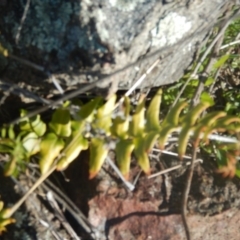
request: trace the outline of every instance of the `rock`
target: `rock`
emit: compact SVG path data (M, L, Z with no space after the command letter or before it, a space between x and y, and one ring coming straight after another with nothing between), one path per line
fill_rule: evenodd
M101 196L103 197L96 197L89 202L89 219L92 224L97 227L102 226L102 230L104 230L109 240L118 240L127 239L132 240L139 239L163 239L168 236L172 237L169 239L180 239L184 239L184 228L183 228L180 215L173 215L166 217L162 216L158 211L159 201L148 201L140 202L133 199L131 200L125 200Z
M120 88L129 88L151 65L157 58L161 58L160 63L140 87L150 87L163 85L177 81L192 61L195 52L217 20L221 16L228 1L224 0L214 0L210 2L206 0L175 1L137 0L132 1L114 0L84 0L80 1L74 0L50 0L42 1L32 0L24 20L22 16L27 2L14 0L2 3L0 13L3 17L0 22L0 42L14 54L30 61L41 65L56 75L64 89L90 82L128 66L128 68L111 77L111 81L118 83ZM46 78L35 71L26 78L26 71L30 71L29 67L25 68L9 59L7 67L3 63L4 76L19 82L24 82L38 90L42 88L49 92L49 85L43 82ZM36 87L33 80L41 79ZM21 72L25 74L16 74L16 67ZM145 60L136 63L140 58Z
M127 200L117 199L113 197L102 196L100 197L96 197L89 202L89 219L92 224L100 229L105 231L106 236L110 240L122 240L126 239L131 240L140 240L144 239L159 240L168 239L175 240L182 240L186 239L184 229L180 214L165 215L165 216L158 211L158 201L137 202L136 200ZM240 211L236 208L234 208L213 216L189 215L187 219L191 230L191 235L193 240L208 239L217 239L221 240L230 239L236 240L240 238L239 226L240 216Z

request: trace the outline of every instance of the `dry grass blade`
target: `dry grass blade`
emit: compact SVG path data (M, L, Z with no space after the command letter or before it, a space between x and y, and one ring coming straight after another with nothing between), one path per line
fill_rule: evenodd
M18 202L13 205L8 213L9 214L5 217L11 217L19 208L25 201L34 191L37 187L41 185L44 180L55 170L55 166L53 166L50 170L40 177L38 180L31 188Z
M151 175L147 177L149 178L147 179L149 179L159 176L163 174L165 174L178 169L184 166L188 166L192 163L189 161L185 164L180 164L175 166L159 172ZM202 159L198 159L194 161L194 165L195 164L200 162L201 163L203 162Z
M77 240L80 239L77 235L75 231L72 228L66 219L63 213L60 209L60 208L57 203L51 191L48 191L46 195L48 201L54 210L55 211L55 215L60 221L66 230L67 230L71 237L72 238Z
M17 32L15 38L15 42L18 44L20 37L21 31L24 23L26 19L27 14L29 9L31 0L27 0L24 10L21 20L21 21L17 30Z

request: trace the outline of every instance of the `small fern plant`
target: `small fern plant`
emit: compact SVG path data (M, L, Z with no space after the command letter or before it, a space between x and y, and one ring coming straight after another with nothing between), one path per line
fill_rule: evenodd
M89 149L90 153L89 168L89 179L94 178L101 168L111 148L116 152L116 161L123 175L127 180L130 170L130 165L132 153L136 158L138 163L141 168L146 174L150 174L150 164L148 154L154 146L158 146L160 150L163 150L168 141L168 138L174 133L178 133L178 154L180 159L182 159L186 151L188 143L191 141L194 148L198 147L200 143L209 144L209 136L213 133L218 133L227 132L232 136L237 134L240 130L240 118L233 116L227 116L226 112L222 111L216 111L200 116L211 105L210 101L202 102L184 114L180 114L187 108L188 103L184 101L178 103L173 107L169 111L165 118L161 120L159 119L162 94L162 90L159 89L146 110L145 105L146 98L141 96L136 107L133 110L129 98L125 97L122 105L117 114L113 114L116 108L116 95L114 95L105 102L100 96L83 105L77 103L78 111L71 111L73 103L69 102L65 102L62 106L53 112L51 121L46 123L42 120L40 115L29 118L25 117L27 112L23 110L21 112L22 119L17 126L7 126L1 128L0 148L0 152L8 154L9 158L4 167L4 172L6 176L17 176L19 171L23 171L33 156L38 156L40 169L42 174L46 173L52 168L62 172L80 153L83 150ZM226 176L233 177L235 174L240 177L240 168L236 160L239 155L240 146L238 141L230 143L222 143L216 142L218 153L219 172ZM0 205L1 209L0 214L0 233L4 230L6 225L14 221L8 211Z
M130 99L125 97L120 111L114 116L114 112L116 104L116 94L104 103L102 98L98 97L83 105L77 107L81 108L76 113L71 113L71 103L67 102L61 107L54 111L50 123L43 122L40 115L30 118L24 118L27 112L23 110L21 112L22 119L17 126L2 127L1 131L0 146L0 152L8 154L10 159L5 165L5 176L16 176L20 169L24 168L32 156L38 155L39 159L39 166L42 173L47 172L52 165L56 163L56 169L62 171L79 155L82 150L90 149L89 177L92 178L97 175L112 145L116 153L116 161L123 175L127 178L130 170L130 162L132 153L134 154L139 165L146 174L150 174L150 167L148 154L152 149L154 145L158 146L160 150L163 150L168 141L168 138L174 133L178 133L178 155L181 160L186 151L187 145L190 140L195 148L198 147L200 142L207 144L209 136L213 133L227 132L232 136L240 131L240 117L228 116L225 111L216 111L208 113L201 117L201 115L211 104L209 101L201 102L196 106L188 111L182 116L180 116L182 111L187 108L187 102L183 101L178 103L171 109L162 121L159 120L162 91L161 88L154 97L146 111L145 104L145 97L141 96L135 109L131 109ZM220 150L226 152L227 158L231 156L238 157L239 142L234 143L216 143Z

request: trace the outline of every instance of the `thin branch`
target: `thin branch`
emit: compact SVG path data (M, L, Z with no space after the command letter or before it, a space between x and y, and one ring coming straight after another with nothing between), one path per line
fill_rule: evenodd
M17 45L18 44L22 28L26 18L30 5L30 0L27 0L24 10L20 23L19 28L18 26L17 32L15 37L15 41Z
M12 54L8 53L6 53L8 54L4 56L8 57L9 57L9 58L17 61L20 62L20 63L30 67L36 70L43 72L45 72L45 68L39 65L32 62L16 56Z
M14 84L13 84L0 80L0 89L4 91L5 97L2 98L0 102L0 105L4 103L5 99L8 95L8 92L14 94L18 96L21 94L28 98L35 100L37 102L45 104L49 104L51 101L44 98L40 97L29 91L25 89L23 89L18 86Z
M67 210L81 227L92 237L101 236L101 233L94 227L90 224L88 220L85 216L80 210L72 201L69 197L65 194L54 184L49 180L47 179L42 183L41 187L46 191L51 191L54 195L55 199ZM36 173L38 178L40 175L37 171ZM33 176L33 180L36 180L35 176L34 178Z
M125 180L122 174L117 167L109 157L107 156L106 160L107 162L114 170L123 182L126 187L131 191L133 191L135 187L133 184L128 181Z
M39 185L41 185L42 182L55 170L56 166L53 166L49 171L42 175L26 194L16 203L10 208L9 209L9 210L6 216L3 217L8 218L12 216L25 201L34 191Z
M153 69L157 66L160 61L159 57L148 69L134 84L125 94L125 96L128 96L141 84L148 74L150 74Z
M240 44L240 40L235 40L237 41L234 41L225 45L223 45L220 49L222 50L231 46L238 44Z
M55 211L55 215L59 220L71 237L73 239L80 240L76 233L68 222L56 201L52 192L50 191L48 191L46 195L48 201L51 206L54 210Z
M160 61L160 59L157 59L147 70L133 85L133 86L123 95L127 97L127 96L131 95L131 94L143 81L147 76L147 75L151 73L151 72L157 65ZM115 106L115 109L120 105L123 103L124 99L124 97L122 97Z
M64 93L64 91L61 86L59 82L55 77L54 75L49 73L50 74L48 74L50 79L55 87L59 92L59 93L63 95Z
M179 153L175 153L167 150L162 150L155 148L153 148L153 151L163 153L169 155L176 156L177 158L178 154ZM187 159L191 159L191 157L189 156L184 155L183 158Z
M189 169L188 170L185 187L183 193L182 197L181 214L185 230L186 234L187 240L191 240L191 237L189 228L186 217L187 213L187 204L188 196L190 191L193 174L194 164L196 158L197 152L197 148L193 148L192 158Z
M169 172L173 171L182 167L187 166L191 164L191 161L189 161L185 164L180 164L175 166L159 172L151 175L147 177L149 178L148 179L156 177L160 175L165 174ZM203 161L202 159L198 159L194 161L194 164L199 162L202 163Z

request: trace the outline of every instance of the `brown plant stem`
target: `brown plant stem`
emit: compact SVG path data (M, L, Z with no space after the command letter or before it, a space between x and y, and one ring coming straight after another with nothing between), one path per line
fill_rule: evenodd
M182 197L181 214L185 230L186 234L187 240L191 240L191 236L189 228L186 217L187 213L187 204L188 196L190 191L193 174L194 167L194 163L196 160L197 148L193 148L192 158L191 161L190 166L188 170L187 175L186 182Z
M49 169L46 173L42 175L26 194L16 203L11 207L7 213L7 214L8 215L3 217L8 218L12 216L25 201L34 190L47 178L48 178L48 177L56 168L55 164L53 167Z

